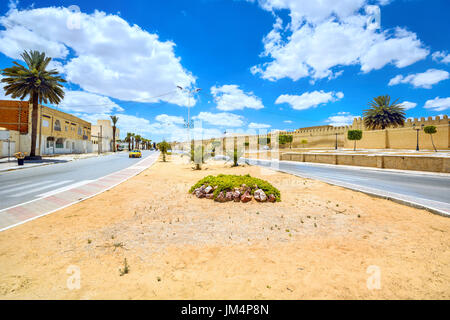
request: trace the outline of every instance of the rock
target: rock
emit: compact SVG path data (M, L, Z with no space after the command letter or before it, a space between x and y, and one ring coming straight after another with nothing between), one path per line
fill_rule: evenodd
M244 203L246 203L252 200L252 197L250 193L249 192L245 192L241 197L241 201Z
M210 199L214 199L214 194L213 193L209 193L205 195L205 198Z
M213 190L214 189L210 186L207 186L204 190L205 193L208 194L212 192Z
M239 190L235 190L233 194L234 202L239 202L240 200L241 194Z
M230 192L226 192L226 197L225 195L226 201L233 201L233 192L229 191Z
M221 202L225 202L226 200L225 195L223 191L221 191L216 198L215 201Z
M265 202L267 200L267 196L262 189L257 189L256 191L255 189L254 196L255 200L259 202Z
M268 197L268 201L274 203L272 202L276 202L276 197L272 194L271 193Z
M198 190L197 192L196 190L195 196L196 194L197 198L204 198L205 196L205 195L204 191L200 190Z

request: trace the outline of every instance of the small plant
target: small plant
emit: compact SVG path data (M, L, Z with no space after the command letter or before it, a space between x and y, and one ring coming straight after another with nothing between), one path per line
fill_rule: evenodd
M88 244L91 244L93 242L91 241L93 240L89 239L87 240Z
M229 151L227 154L233 162L233 167L235 167L239 166L238 162L239 160L242 156L244 152L243 150L236 147L235 147L233 151Z
M276 201L280 201L280 191L268 182L264 180L257 178L251 177L249 174L245 175L228 175L220 174L216 176L209 175L198 181L195 185L190 188L189 193L192 193L195 189L199 188L204 185L206 186L217 187L214 191L214 199L218 196L221 191L225 192L234 190L234 188L239 188L244 184L251 189L251 194L253 194L256 189L256 186L264 191L268 195L272 194L276 197Z
M361 140L362 138L362 130L349 130L347 134L348 140L354 141L354 151L356 151L356 141Z
M158 282L161 282L161 277L158 276L157 279Z
M437 151L437 150L434 143L433 138L433 133L434 135L437 131L435 126L429 125L431 126L425 126L423 130L424 130L425 133L430 135L431 140L433 147L436 153Z
M158 147L158 148L162 154L163 158L163 162L166 162L166 156L168 152L171 148L170 144L168 143L165 140L163 141L157 145Z
M27 153L25 152L18 152L13 155L18 159L24 159L27 155Z
M279 144L284 145L288 143L289 143L290 147L291 148L292 148L293 136L294 135L279 135Z
M306 139L302 139L300 142L303 148L308 142Z
M127 260L125 257L124 262L124 267L123 269L119 269L120 275L121 276L122 276L129 273L129 266L127 262Z
M196 166L195 165L195 170L201 170L201 166L211 155L211 153L207 151L206 150L204 145L199 146L201 145L195 147L194 144L191 144L191 160Z

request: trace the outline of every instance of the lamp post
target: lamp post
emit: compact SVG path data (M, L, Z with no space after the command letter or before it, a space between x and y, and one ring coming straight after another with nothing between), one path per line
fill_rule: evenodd
M335 133L336 137L335 142L335 150L339 149L338 148L338 133Z
M414 123L412 128L414 129L412 130L416 130L417 134L417 142L416 151L419 151L419 131L423 129L424 128L424 124L421 125L420 128L416 128L416 124Z
M188 134L188 141L190 141L190 128L193 127L193 124L190 119L190 99L191 95L193 96L194 94L199 92L200 90L201 92L201 88L195 88L191 89L180 87L182 86L177 86L177 88L188 93L188 106L187 104L188 109L188 113L187 122L185 119L184 127L187 128Z

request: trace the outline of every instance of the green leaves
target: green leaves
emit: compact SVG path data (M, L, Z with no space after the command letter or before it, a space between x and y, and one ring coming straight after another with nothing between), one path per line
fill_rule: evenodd
M364 110L364 123L367 128L375 130L376 129L384 129L388 127L395 127L404 125L405 118L405 114L404 109L401 104L397 103L398 99L391 104L389 95L385 95L383 96L379 96L373 99L373 101L369 102L370 109Z
M268 182L264 180L257 178L252 177L249 175L228 175L220 174L216 176L209 175L197 182L189 191L191 194L195 189L199 188L203 185L207 186L216 187L218 188L214 191L214 199L222 191L231 191L235 188L241 187L243 183L250 188L252 194L256 190L256 186L264 191L267 195L272 194L276 197L277 201L281 201L280 195L280 191Z
M347 136L348 134L348 139L353 141L354 140L361 140L362 138L362 131L360 130L349 130Z
M45 102L46 103L59 104L64 97L63 84L66 81L57 75L59 73L55 70L45 70L52 59L37 51L25 52L21 55L28 68L14 61L12 67L3 69L0 73L5 77L0 81L7 84L3 87L7 95L11 95L13 99L18 97L22 100L27 96L31 98L33 94L37 94L39 103Z
M437 132L437 130L435 126L429 125L431 126L425 126L424 129L423 129L426 134L433 134Z

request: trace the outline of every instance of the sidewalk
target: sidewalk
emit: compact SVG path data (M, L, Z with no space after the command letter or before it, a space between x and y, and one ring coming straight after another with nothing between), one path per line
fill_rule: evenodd
M159 152L146 158L131 166L88 183L68 190L62 191L58 193L45 196L8 208L0 210L0 232L51 213L94 196L112 188L121 183L140 173L151 166L159 158Z
M85 159L94 157L105 156L113 154L113 152L107 152L99 155L98 153L73 154L53 155L47 155L41 160L29 160L25 161L23 166L18 166L17 161L14 157L6 158L0 158L0 173L3 172L39 166L43 166L52 164L63 163L71 161Z

